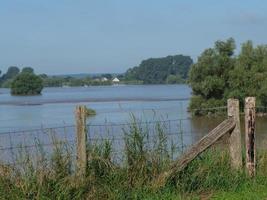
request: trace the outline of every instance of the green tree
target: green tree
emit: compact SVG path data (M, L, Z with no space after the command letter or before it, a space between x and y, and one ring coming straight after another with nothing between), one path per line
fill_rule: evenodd
M171 84L184 83L184 79L181 79L183 78L179 75L175 75L171 74L167 77L166 82L167 84Z
M40 74L39 76L43 79L49 78L48 77L48 75L46 74Z
M194 97L191 98L190 104L190 108L192 111L203 108L225 105L228 98L238 98L243 106L245 96L255 96L257 99L257 104L267 106L266 94L267 92L267 46L261 45L253 48L253 43L249 41L243 44L239 56L234 56L235 45L234 40L231 38L226 41L219 41L215 42L214 48L206 49L198 59L197 63L192 66L189 75L189 82L192 88Z
M2 77L0 79L0 83L1 87L8 87L10 86L10 82L18 75L20 71L18 67L14 66L10 66L12 67L9 67L6 73L2 75Z
M24 73L34 73L34 69L30 67L24 67L21 72Z
M2 75L4 76L1 77L1 82L3 82L9 79L13 79L14 78L18 75L20 71L18 67L14 66L10 66L12 67L9 67L6 73Z
M211 98L219 99L223 99L224 95L224 90L228 87L229 71L231 69L233 69L235 61L233 57L235 46L235 41L231 38L224 42L222 41L216 41L214 48L211 48L204 51L198 59L198 62L194 64L191 68L189 75L189 82L192 88L194 95L197 95L204 100L207 100ZM195 105L194 102L191 102L191 106ZM194 101L194 99L191 100Z
M113 76L112 75L107 73L108 74L102 74L101 77L104 78L104 77L110 80L111 80Z
M169 75L173 75L175 76L179 75L182 79L186 79L188 75L188 72L192 63L193 63L192 59L188 56L178 55L174 55L176 56L169 56L161 58L152 58L145 60L143 60L139 66L130 69L126 71L125 76L125 80L130 81L134 80L141 81L145 84L159 84L166 83Z
M243 105L244 98L247 96L253 96L257 97L257 103L259 104L266 105L266 101L265 97L267 78L267 47L262 45L258 46L254 49L253 44L250 40L242 45L241 51L239 55L237 56L236 61L235 68L230 71L229 86L225 94L225 98L233 98L231 97L239 98L241 102L241 105Z
M41 94L41 92L43 88L43 83L42 79L38 76L32 73L20 73L13 81L11 84L11 94L14 95L36 95Z

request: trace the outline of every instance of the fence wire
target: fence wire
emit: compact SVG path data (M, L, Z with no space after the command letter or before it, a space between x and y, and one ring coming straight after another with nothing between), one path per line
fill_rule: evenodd
M175 148L177 152L182 153L189 146L200 139L218 124L211 123L211 124L204 121L192 118L166 119L161 118L153 121L145 121L134 119L127 123L112 123L94 124L88 123L86 127L87 132L88 144L95 145L108 141L112 144L112 153L114 160L120 161L123 160L126 136L132 134L137 128L140 133L144 134L146 147L151 149L155 145L160 134L164 134L165 139L169 148ZM40 157L44 160L51 156L57 148L68 148L69 155L74 161L76 154L76 128L74 124L54 127L44 128L37 129L37 128L26 130L7 131L0 133L0 158L1 162L12 165L22 165L25 154L32 160L40 161ZM217 120L219 124L222 120L221 118Z

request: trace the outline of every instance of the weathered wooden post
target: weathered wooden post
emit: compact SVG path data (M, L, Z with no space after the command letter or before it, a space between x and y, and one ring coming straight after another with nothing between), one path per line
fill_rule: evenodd
M256 157L255 140L255 119L256 115L255 106L255 97L248 97L246 98L245 99L245 128L246 148L246 165L248 173L252 178L255 174Z
M242 156L241 137L240 125L239 108L239 100L235 99L228 99L227 104L228 113L228 117L232 117L235 122L236 125L233 131L231 132L229 140L229 149L232 167L235 169L240 169L242 166Z
M86 174L87 162L87 155L86 148L87 138L86 125L86 121L87 111L86 106L82 105L76 107L76 132L77 150L77 173L78 175L83 176Z

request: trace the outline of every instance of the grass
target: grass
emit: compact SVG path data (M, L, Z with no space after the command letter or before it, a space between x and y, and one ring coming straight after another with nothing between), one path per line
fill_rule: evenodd
M247 200L252 200L250 199L257 200L262 200L267 198L266 184L262 184L261 182L258 182L249 184L248 183L242 184L238 191L221 191L217 192L213 195L212 199L217 200L229 200L227 199L236 200L240 200L238 199Z
M96 114L96 111L94 109L90 108L86 108L87 115L88 117L93 116L97 115Z
M256 177L252 179L247 176L244 170L237 171L233 171L230 166L230 162L228 153L223 147L213 148L203 153L196 159L183 171L176 175L174 179L168 181L164 187L156 190L151 187L151 183L154 178L169 167L178 150L169 141L163 127L159 124L155 125L155 134L151 143L149 131L144 127L138 125L136 118L126 131L124 139L125 145L122 159L119 163L114 161L113 146L112 141L104 140L88 144L87 148L88 154L88 166L86 176L82 178L75 174L75 162L71 155L71 151L67 144L61 143L53 137L54 145L53 154L46 154L41 145L39 145L38 158L42 158L37 161L30 156L30 152L26 151L22 151L20 157L20 161L24 164L19 167L14 168L10 166L0 165L0 199L69 199L73 200L78 199L168 199L182 200L191 199L195 200L202 199L267 199L267 175L266 171L267 163L267 152L258 152L257 163L258 161Z

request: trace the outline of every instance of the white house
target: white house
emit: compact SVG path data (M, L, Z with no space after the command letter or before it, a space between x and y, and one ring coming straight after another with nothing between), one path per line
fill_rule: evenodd
M120 81L117 77L113 79L112 82L115 83L119 83Z
M103 82L107 81L109 80L105 77L104 77L100 80Z

